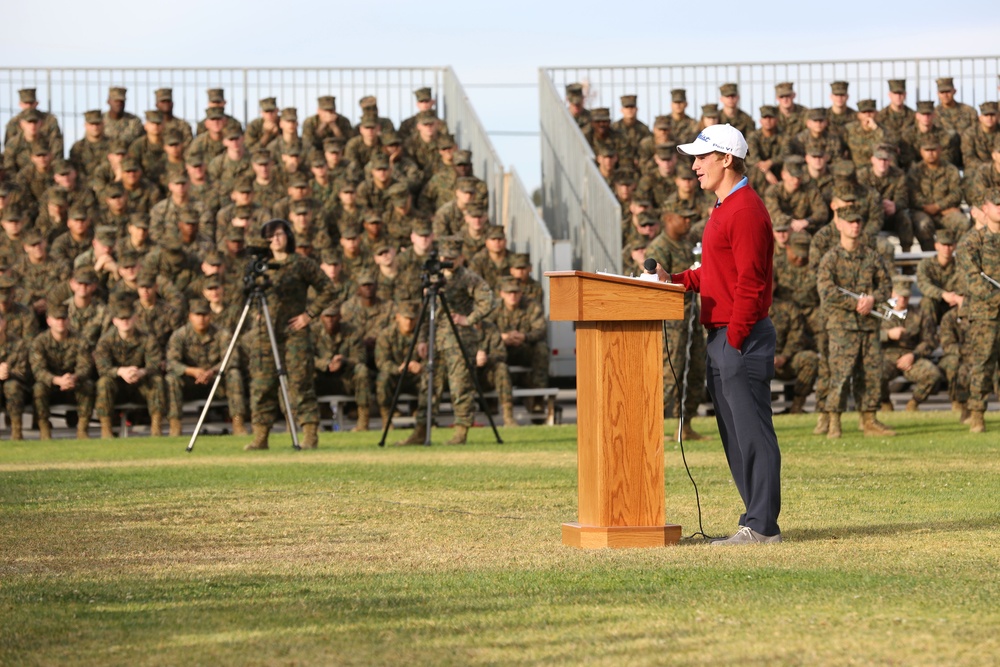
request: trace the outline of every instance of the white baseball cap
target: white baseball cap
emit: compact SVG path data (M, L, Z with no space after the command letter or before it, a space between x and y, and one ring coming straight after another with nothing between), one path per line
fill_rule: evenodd
M699 134L695 141L690 143L679 145L676 149L683 154L694 156L699 156L714 152L720 152L727 153L742 159L746 157L748 150L748 145L742 133L728 123L724 125L714 125L704 128Z

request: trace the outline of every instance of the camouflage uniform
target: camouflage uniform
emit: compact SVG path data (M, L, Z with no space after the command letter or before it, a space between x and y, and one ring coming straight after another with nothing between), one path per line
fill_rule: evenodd
M772 165L770 170L777 178L780 174L784 155L788 152L786 148L786 136L778 129L774 134L769 136L763 131L754 132L747 138L748 148L746 162L750 185L758 192L765 192L770 185L767 181L765 173L755 167L759 162L771 160Z
M933 317L920 310L910 310L902 321L894 317L890 320L883 320L881 324L881 341L883 357L881 399L883 403L889 401L889 383L901 374L913 384L912 395L913 400L920 403L926 400L942 377L942 373L929 358L938 345L936 328ZM911 368L906 371L899 370L895 365L904 354L913 354L915 359ZM887 336L888 329L902 326L906 332L897 340L892 340Z
M969 324L962 307L955 307L948 310L941 319L938 329L938 335L943 353L937 364L947 379L949 399L953 402L966 404L969 398L970 376L970 351L966 346Z
M486 318L495 308L495 299L486 282L476 274L461 267L456 267L441 293L445 296L453 315L465 315L469 321L466 326L456 325L461 341L461 349L442 308L436 323L435 348L438 363L435 373L433 412L436 411L446 376L450 390L456 425L471 427L474 415L475 389L463 356L462 347L469 356L468 363L474 363L473 353L478 343L478 334L473 325ZM420 398L417 419L418 425L425 424L427 395L425 391ZM425 329L421 334L421 338L427 338L427 333Z
M469 263L469 269L481 276L494 291L497 291L501 280L510 275L511 255L510 251L505 251L503 256L499 263L491 259L488 249L484 248L470 258Z
M773 304L770 315L775 327L776 335L776 357L784 358L784 363L775 369L775 378L787 381L794 380L794 396L802 402L812 392L818 376L820 359L818 352L812 349L812 342L806 330L806 322L803 313L794 308L782 307Z
M97 168L106 162L111 142L109 138L103 137L97 141L91 141L85 138L74 143L70 150L69 158L80 170L80 176L84 179L93 175Z
M508 309L505 304L500 304L487 318L494 323L500 334L518 331L526 335L523 344L516 346L506 346L505 360L510 364L530 367L526 385L531 388L543 388L549 385L549 348L547 342L547 325L542 307L533 301L524 299L523 293L522 298L516 309Z
M869 164L857 170L857 180L863 186L877 192L879 202L887 200L894 202L897 210L894 215L886 219L887 226L897 233L902 250L907 252L911 248L914 238L913 223L908 209L910 204L909 191L905 174L899 167L891 165L886 173L881 177L877 177Z
M3 313L3 317L7 320L6 330L8 335L26 341L33 340L40 330L38 319L32 309L15 301L8 305ZM7 294L0 293L0 301L8 298Z
M872 156L877 146L885 142L886 134L882 127L878 127L873 130L868 130L862 127L861 122L853 121L845 126L844 133L844 139L847 144L851 157L855 165L859 169L866 165L870 165Z
M2 397L3 403L0 408L6 411L9 424L20 423L23 415L25 390L28 379L28 347L23 340L16 337L4 334L0 339L0 363L6 363L8 367L8 378L2 381Z
M358 406L363 408L370 406L370 381L369 368L365 360L366 355L360 336L356 334L351 325L340 323L340 329L331 336L326 331L321 320L310 324L313 346L313 359L316 376L317 392L321 394L342 394L353 395ZM344 355L343 363L337 371L329 372L329 364L336 355Z
M669 198L677 192L677 188L673 175L664 176L656 169L641 176L636 191L636 199L648 199L653 209L659 210L664 206Z
M911 214L915 232L918 238L929 238L933 236L934 229L948 227L959 239L969 226L969 218L958 210L946 214L942 212L948 209L958 209L962 200L962 190L958 168L953 165L941 163L935 168L931 168L923 161L912 167L908 175L908 185L912 210ZM923 206L937 204L942 211L932 216L921 209Z
M992 161L977 168L967 169L965 173L964 198L969 205L979 207L991 193L1000 190L1000 172ZM1000 150L1000 138L999 136L995 150Z
M974 108L964 103L956 102L951 106L947 107L941 104L935 105L935 114L941 125L946 129L959 135L967 129L977 124L978 120L978 115Z
M687 392L684 398L685 420L696 416L699 405L706 400L705 382L706 366L706 348L704 328L699 323L699 307L696 294L688 291L684 296L685 310L684 319L667 321L663 355L664 399L666 414L676 418L680 418L681 390L684 381L685 361L687 361ZM656 260L668 274L679 273L690 268L695 261L691 239L675 241L662 232L646 249L646 257ZM690 357L687 349L690 343Z
M508 357L510 349L504 345L497 325L489 320L483 320L473 327L476 331L478 340L474 352L470 351L478 378L480 388L485 392L495 390L501 405L512 405L512 383L509 370ZM485 352L487 359L485 366L479 366L474 362L479 350Z
M104 112L102 118L104 125L104 134L110 141L119 140L123 140L127 146L146 133L142 121L136 115L123 111L121 117L117 119L112 118L109 112Z
M679 143L684 143L694 141L698 134L698 121L684 114L681 118L674 118L672 114L670 117L670 133L673 140Z
M50 406L54 397L57 402L71 402L77 406L80 422L85 424L89 421L94 409L95 399L95 387L91 375L93 367L93 359L90 351L92 347L70 327L63 341L57 341L48 329L32 339L29 356L32 375L34 379L33 392L35 415L38 420L48 420L50 416ZM65 393L53 385L53 378L70 372L76 376L76 388Z
M941 161L949 163L957 166L961 165L960 136L940 126L935 122L928 132L921 132L916 125L911 126L904 129L899 139L899 154L897 162L900 168L906 171L921 160L920 151L920 144L927 137L935 138L941 149Z
M826 412L842 412L846 404L845 389L852 376L861 383L856 389L861 395L861 403L858 407L861 412L876 412L880 406L881 354L878 319L870 315L861 315L855 311L857 300L840 292L837 288L842 287L856 293L872 295L877 305L887 300L891 295L889 275L882 258L865 243L861 242L856 250L850 252L838 245L828 252L820 261L817 273L817 286L825 316L829 338L829 361L830 383L825 408Z
M208 161L207 174L219 193L231 193L237 181L246 178L254 178L254 173L250 161L249 153L245 151L242 158L235 160L230 159L227 150Z
M904 129L915 124L915 111L904 104L900 110L894 110L891 106L887 106L876 113L875 119L880 128L884 128L888 135L897 139L901 136Z
M1000 337L1000 290L981 277L980 271L1000 281L1000 234L995 234L984 228L970 230L960 242L955 253L960 274L966 276L966 298L962 306L968 320L966 353L970 369L970 394L967 406L972 413L986 411L988 397L994 389L993 380L997 368Z
M135 300L134 307L136 318L136 324L148 335L154 339L162 357L165 357L168 344L173 334L179 330L184 324L185 317L183 312L172 305L163 298L158 297L152 307L146 307L139 300ZM200 290L196 297L202 296Z
M314 378L311 344L308 328L293 332L288 329L288 321L306 311L314 320L335 298L336 288L316 262L297 254L292 254L281 262L273 261L267 273L273 284L267 292L267 301L273 322L279 355L283 358L286 369L294 419L301 424L318 423L319 417ZM253 339L250 350L250 402L253 424L271 426L278 412L278 377L273 354L262 313L256 313ZM311 285L316 291L316 297L307 304L308 289Z
M942 298L945 291L963 294L965 278L957 269L958 265L953 257L946 266L942 266L936 256L921 259L916 268L916 280L918 288L922 296L920 307L924 312L932 315L937 322L950 307Z
M184 373L187 367L219 371L222 362L231 340L231 333L212 324L203 335L199 335L189 322L173 332L166 347L166 389L169 399L169 419L181 419L183 401L185 393L192 397L207 397L212 384L200 385ZM225 372L225 376L219 386L218 393L227 398L230 416L245 416L247 412L243 378L239 356L239 346L237 346Z
M793 192L788 192L783 182L779 182L769 186L765 193L764 200L774 226L787 225L794 219L806 219L809 223L806 231L813 234L828 222L830 217L830 212L822 197L818 188L812 183L804 183Z
M729 124L742 133L744 137L748 137L756 131L755 123L752 117L741 109L737 108L731 117L726 113L725 109L720 107L719 112L719 121L723 124Z
M393 324L380 332L375 345L375 365L377 370L376 387L376 398L381 411L387 411L390 407L392 397L400 377L399 366L405 361L416 338L416 331L408 335L402 334L397 325ZM426 380L423 371L417 376L407 371L400 393L424 394L426 390L424 384ZM414 350L413 360L420 361Z
M166 155L162 136L159 144L153 143L148 135L143 135L131 143L127 154L138 160L145 176L153 183L158 183L166 168Z
M994 127L990 132L984 131L982 125L977 122L974 126L967 128L961 135L961 147L963 168L967 171L971 171L982 165L991 163L991 147L1000 135L999 125Z
M151 415L164 415L164 380L161 373L162 353L154 339L137 328L133 328L129 339L123 339L116 328L112 327L99 340L94 352L94 359L98 374L96 409L97 417L111 418L117 396L123 391L134 396L138 394L144 399ZM132 386L116 375L122 366L135 366L146 371L146 376Z
M22 290L21 302L30 308L37 300L46 298L52 287L66 280L69 276L68 268L51 260L48 256L45 261L37 264L30 263L26 255L15 268L20 279Z

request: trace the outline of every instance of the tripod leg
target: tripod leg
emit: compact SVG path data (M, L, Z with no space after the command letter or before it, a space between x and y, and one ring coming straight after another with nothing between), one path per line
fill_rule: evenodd
M300 450L289 394L287 382L287 372L280 354L268 306L264 294L257 294L260 303L269 337L271 347L274 357L281 391L285 406L286 419L293 443L293 449Z
M451 312L444 294L440 295L442 309L454 335L467 370L471 376L481 408L486 415L494 434L498 444L503 444L482 391L474 365L472 364L463 344L456 325L452 319Z
M433 420L434 401L436 388L434 383L436 359L435 355L437 305L437 285L432 285L425 296L425 303L429 310L428 338L427 385L427 393L425 441L425 446L431 446L431 435Z
M390 405L389 416L384 425L381 439L377 445L384 448L386 438L391 424L392 414L395 409L407 372L407 368L413 356L419 337L419 332L427 310L428 301L425 295L414 331L414 338L410 346L404 362L403 370L396 385Z
M224 373L228 368L228 364L236 346L250 308L252 302L253 294L247 296L246 302L231 340L212 386L189 443L186 451L191 452Z

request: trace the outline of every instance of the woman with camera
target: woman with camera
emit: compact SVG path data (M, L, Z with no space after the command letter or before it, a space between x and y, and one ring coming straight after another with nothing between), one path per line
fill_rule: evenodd
M314 372L308 326L336 297L336 288L316 262L295 252L296 244L294 234L287 220L276 219L267 222L260 233L268 244L272 255L262 278L270 283L265 289L268 308L272 317L279 354L284 361L289 387L292 417L299 423L303 431L302 448L317 448L319 414L315 391ZM244 449L268 449L268 436L279 410L278 395L279 379L263 314L258 312L250 352L250 402L252 417L253 440ZM307 299L310 286L314 288L316 295L311 302Z

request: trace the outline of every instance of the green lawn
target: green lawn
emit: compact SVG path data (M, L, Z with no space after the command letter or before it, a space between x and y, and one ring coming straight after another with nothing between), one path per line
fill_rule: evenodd
M655 550L576 550L560 545L560 523L576 519L575 427L503 429L508 444L496 446L488 429L474 429L468 447L377 448L378 434L323 434L319 451L294 453L284 435L274 435L270 452L242 452L243 439L205 436L188 455L182 438L0 443L0 665L98 665L555 664L656 665L663 664L982 665L1000 663L1000 536L1000 417L990 412L986 435L970 436L951 413L892 414L884 420L902 431L897 438L864 439L855 431L855 415L845 415L845 439L832 442L811 435L813 416L776 418L783 453L784 545L714 549L697 539ZM700 488L706 533L732 533L740 508L717 437L687 445L687 457ZM685 536L698 529L694 497L675 444L666 451L667 521L682 524ZM695 428L715 435L714 421L699 419Z

